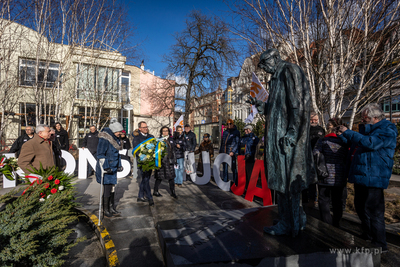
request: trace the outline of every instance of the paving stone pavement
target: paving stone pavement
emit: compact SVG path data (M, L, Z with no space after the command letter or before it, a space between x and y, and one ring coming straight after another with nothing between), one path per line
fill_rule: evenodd
M175 219L181 216L189 216L195 213L203 211L239 209L257 207L261 207L259 203L246 201L243 197L237 196L230 192L225 192L218 188L214 182L200 186L188 181L184 182L183 187L175 189L179 199L175 199L170 196L167 181L163 181L159 191L164 197L154 197L155 206L151 207L146 203L137 202L138 191L140 179L137 180L130 177L118 179L118 184L116 188L116 195L117 209L121 212L121 216L110 218L103 218L102 222L107 229L115 245L119 261L122 266L133 266L137 267L144 266L165 266L156 229L157 222L165 220ZM86 209L98 216L99 193L100 187L93 175L87 179L77 181L76 186L78 193L78 200L82 205ZM151 178L151 188L153 188L155 178Z

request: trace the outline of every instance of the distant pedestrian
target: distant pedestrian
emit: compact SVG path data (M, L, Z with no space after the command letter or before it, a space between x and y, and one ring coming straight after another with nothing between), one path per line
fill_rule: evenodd
M166 148L166 153L161 162L161 168L155 171L155 183L154 188L153 195L157 197L163 197L159 192L159 186L163 179L168 180L170 191L170 195L177 200L177 196L175 192L175 185L174 181L175 177L175 171L174 167L177 163L174 151L175 144L174 139L170 136L168 127L165 126L160 129L160 138L165 138Z
M175 144L175 156L177 160L177 166L175 169L175 173L176 175L175 180L175 184L179 187L181 187L183 182L184 168L184 154L186 147L186 142L184 137L183 130L181 126L176 126L176 131L173 136Z
M54 166L54 159L53 155L52 142L49 140L51 136L51 131L48 125L42 124L36 125L36 133L34 136L29 142L25 142L22 146L20 154L18 159L18 163L19 167L23 170L25 174L29 174L31 168L39 169L41 165L45 169L47 169Z
M49 141L51 141L52 145L53 152L54 158L54 163L60 172L61 171L63 170L62 161L62 152L59 148L55 143L56 133L55 135L55 130L52 126L50 129L50 136Z
M90 131L90 132L86 134L83 140L81 149L88 149L93 156L96 160L97 162L97 148L99 141L98 133L99 134L95 125L93 125L89 127ZM88 176L92 175L93 170L91 165L89 163L88 165Z
M259 138L253 133L253 127L250 125L248 125L244 127L245 134L240 140L241 147L245 148L244 149L245 160L246 180L246 184L245 188L247 189L255 162L255 158L257 146L259 142Z
M195 161L194 152L196 148L197 145L196 136L191 130L190 124L186 124L185 126L185 130L184 134L186 143L185 151L186 149L185 156L185 162L186 180L190 180L194 179L195 175Z
M384 215L385 211L384 189L387 188L392 174L393 162L393 158L396 146L396 140L398 133L396 126L385 118L385 114L378 104L367 104L361 111L361 115L363 123L359 133L350 130L344 126L340 126L337 132L345 141L349 142L355 149L351 155L352 157L349 175L349 182L354 184L355 195L354 202L355 207L362 224L363 238L371 240L373 244L382 247L382 251L387 251L387 247Z
M313 112L311 112L310 117L310 139L311 147L313 150L315 146L317 142L317 141L325 136L325 132L324 128L319 125L319 118L317 113ZM303 203L307 203L307 202L312 206L316 208L318 205L318 200L317 185L318 184L314 183L309 185L309 187L302 192L302 201Z
M209 153L209 158L210 163L211 163L210 159L214 157L214 150L213 145L210 139L210 135L207 133L206 132L203 136L203 140L200 145L198 149L195 152L195 154L200 154L199 157L198 165L197 170L199 172L202 174L204 174L203 165L203 159L202 152L205 151Z
M99 140L97 151L97 157L98 159L96 167L96 181L101 184L102 174L103 176L104 193L103 196L103 209L105 217L112 217L116 214L121 213L116 210L115 199L115 186L117 183L117 172L123 170L121 159L119 152L122 148L120 139L119 138L123 128L116 118L111 118L109 128L104 128L102 132L98 134ZM103 168L104 173L101 172Z
M318 202L321 219L325 222L334 226L339 227L339 223L343 213L343 191L346 186L348 173L346 172L347 158L349 147L342 139L337 136L335 132L338 126L342 125L342 120L339 118L333 118L328 120L328 134L324 137L318 140L313 152L315 160L315 167L317 171L318 181L318 190L319 194L318 198ZM330 209L330 204L332 201L333 213L333 218Z
M150 206L153 206L154 204L153 198L151 193L150 182L152 171L143 171L141 167L138 167L139 173L140 171L141 182L139 187L139 191L137 201L140 202L146 202L148 201ZM154 138L154 136L150 134L149 133L147 124L143 121L142 121L138 123L138 127L139 129L133 133L134 137L133 142L133 149L134 149L140 144L144 141L150 138ZM135 158L138 159L138 153ZM146 195L147 199L145 197Z
M227 130L224 131L222 136L220 149L218 153L225 153L229 155L232 159L232 163L231 167L233 174L233 182L237 185L237 176L236 161L236 157L239 152L240 138L240 133L237 129L236 125L234 125L234 121L231 119L227 119ZM226 183L228 180L228 164L223 162L223 179Z
M34 136L34 127L32 126L26 126L25 129L25 133L18 137L16 141L13 144L9 152L10 153L15 153L15 157L18 158L23 144L28 141L32 139Z
M55 125L56 135L56 139L55 141L57 146L62 150L68 151L69 149L69 142L68 135L67 131L63 128L60 122L56 122Z

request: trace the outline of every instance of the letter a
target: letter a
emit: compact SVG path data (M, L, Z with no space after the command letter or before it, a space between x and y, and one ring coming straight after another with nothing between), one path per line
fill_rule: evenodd
M265 175L264 163L263 160L256 160L254 166L247 190L246 194L245 199L252 202L254 198L254 196L257 196L263 199L263 205L265 206L272 205L271 192L268 187L267 182ZM261 174L262 189L256 186L259 176L260 172Z

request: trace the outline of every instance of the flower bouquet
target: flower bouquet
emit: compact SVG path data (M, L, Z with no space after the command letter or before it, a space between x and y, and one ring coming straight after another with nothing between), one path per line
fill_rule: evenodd
M59 171L57 167L53 167L45 170L41 166L39 170L33 170L32 173L34 174L26 175L25 180L29 185L22 194L23 195L29 190L36 190L36 188L40 190L40 197L39 201L43 202L44 201L52 196L52 195L61 193L64 190L73 188L71 181L73 176L65 173L61 171ZM41 184L43 186L37 186Z
M8 159L3 155L1 155L0 160L0 170L1 174L5 175L5 177L9 180L13 181L14 180L13 175L19 168L17 163L17 159L13 157Z
M166 152L166 144L164 138L155 139L157 138L150 138L139 144L135 149L134 147L133 153L138 155L138 166L144 171L156 170L161 168L161 159L165 156Z

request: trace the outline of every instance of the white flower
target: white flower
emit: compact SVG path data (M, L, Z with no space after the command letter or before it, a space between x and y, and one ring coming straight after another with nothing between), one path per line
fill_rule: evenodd
M164 147L162 145L161 150L164 150Z
M151 153L152 151L152 149L149 149L148 152Z
M46 200L44 198L40 198L39 200L40 202L44 202Z
M48 194L47 199L51 197L51 195L49 195Z
M61 191L64 189L64 186L61 185L61 187L60 185L58 189Z

